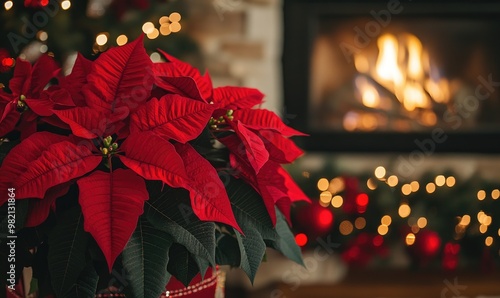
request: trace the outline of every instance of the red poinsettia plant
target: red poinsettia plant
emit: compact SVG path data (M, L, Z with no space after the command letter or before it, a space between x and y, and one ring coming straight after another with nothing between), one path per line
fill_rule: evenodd
M122 272L121 289L132 297L159 297L171 275L187 285L196 276L217 265L240 267L253 279L268 246L298 262L302 260L289 227L292 202L308 199L281 165L291 163L303 153L289 137L305 135L284 124L274 112L254 107L262 103L264 95L256 89L239 87L213 87L208 73L202 74L196 68L163 52L164 62L153 63L143 47L142 37L124 46L112 48L92 61L79 55L69 75L62 75L59 66L51 56L44 55L33 64L17 59L12 79L0 94L0 168L1 242L17 236L16 280L23 267L32 267L39 291L59 297L88 297L109 286L110 272ZM1 262L8 262L8 256L1 256Z

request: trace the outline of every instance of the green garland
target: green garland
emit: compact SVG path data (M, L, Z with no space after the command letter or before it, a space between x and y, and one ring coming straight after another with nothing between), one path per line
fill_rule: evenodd
M329 231L320 234L319 238L310 238L305 248L313 248L318 245L318 239L329 237L340 244L339 250L344 256L354 246L364 246L355 240L364 234L382 237L384 246L389 250L379 254L374 251L362 253L359 258L368 258L369 262L362 265L375 264L389 267L395 257L392 253L396 247L404 247L409 261L407 266L416 268L431 267L450 269L477 267L485 270L498 264L500 243L500 183L475 174L465 180L451 170L441 172L427 171L415 180L405 180L393 174L390 169L381 168L377 174L376 169L354 174L340 170L334 162L325 162L323 168L307 171L308 160L305 158L297 164L292 165L288 169L301 188L314 200L333 212L334 223ZM297 207L294 211L295 233L310 231L299 219L303 209ZM356 195L365 193L369 197L365 212L357 212ZM456 264L450 264L445 262L455 253ZM334 196L342 196L342 206L337 209L331 205L339 205L339 198ZM354 189L346 189L346 183L358 184ZM332 193L322 193L326 184ZM383 222L387 223L388 215L391 223L385 229ZM327 184L318 183L322 178L326 178ZM358 224L360 228L355 227L357 218L362 218ZM343 181L344 187L338 187L338 181ZM435 240L428 239L431 232ZM317 233L305 232L315 237ZM406 206L400 210L401 205L408 205L410 212ZM354 211L348 209L354 205Z

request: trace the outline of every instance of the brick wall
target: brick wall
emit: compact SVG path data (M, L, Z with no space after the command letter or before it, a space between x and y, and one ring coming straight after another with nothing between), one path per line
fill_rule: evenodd
M281 43L282 37L281 30L281 0L188 0L188 7L189 18L188 27L183 28L195 39L201 49L203 59L203 65L210 73L215 86L234 85L257 88L266 95L263 107L275 111L281 115L282 108L281 63Z

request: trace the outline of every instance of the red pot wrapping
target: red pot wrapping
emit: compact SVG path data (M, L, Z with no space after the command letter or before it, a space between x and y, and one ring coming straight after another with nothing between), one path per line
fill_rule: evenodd
M199 273L186 288L182 283L172 276L166 287L166 291L162 293L161 298L166 297L175 297L198 298L224 298L224 291L225 273L218 269L218 266L214 271L210 266L205 275L205 279L202 280L201 276Z

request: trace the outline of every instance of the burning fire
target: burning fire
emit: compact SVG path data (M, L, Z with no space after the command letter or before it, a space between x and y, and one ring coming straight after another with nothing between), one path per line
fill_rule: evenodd
M355 56L355 68L361 74L356 78L355 85L360 94L360 98L363 105L368 108L387 110L392 108L386 103L391 101L397 103L396 109L403 107L406 116L417 120L421 125L428 126L435 125L437 118L432 108L436 104L447 104L450 100L450 82L445 78L441 78L431 63L428 52L417 37L408 33L397 36L390 34L384 34L377 39L378 56L370 61L369 57L359 54Z

